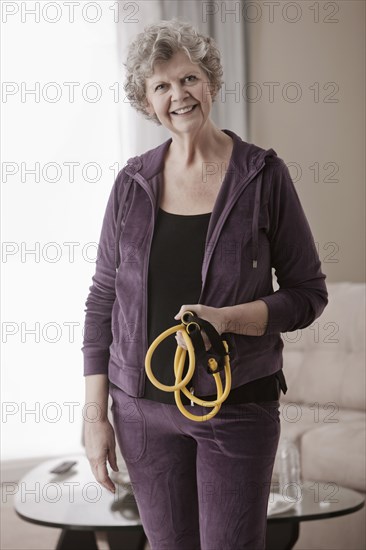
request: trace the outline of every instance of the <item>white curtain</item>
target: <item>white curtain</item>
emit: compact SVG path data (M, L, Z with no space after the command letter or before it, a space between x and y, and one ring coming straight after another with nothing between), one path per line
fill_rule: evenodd
M117 52L117 32L109 2L90 5L74 3L73 21L67 3L8 2L3 14L2 37L2 75L4 85L2 103L2 213L2 277L6 290L2 296L2 361L1 384L2 406L2 434L1 457L6 460L65 454L80 450L81 427L84 392L82 345L85 301L95 266L96 249L105 207L116 173L125 161L119 138L118 103L114 101L115 82L119 82Z
M243 12L244 2L209 2L201 0L150 0L135 4L135 11L130 13L120 20L118 28L118 50L121 72L121 79L124 79L124 69L122 64L125 60L129 43L138 33L142 32L147 25L172 18L176 16L183 20L191 23L201 31L213 37L219 47L224 73L223 78L224 84L213 105L212 118L216 125L222 129L231 129L247 141L247 111L243 93L244 88L247 77L247 53L245 43L246 36ZM163 128L147 120L124 101L119 111L120 131L123 152L126 157L135 156L159 144L171 135Z

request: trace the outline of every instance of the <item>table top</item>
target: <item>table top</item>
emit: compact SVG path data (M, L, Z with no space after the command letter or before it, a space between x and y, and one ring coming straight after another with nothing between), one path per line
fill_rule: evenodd
M130 493L128 484L116 484L116 493L112 494L95 480L88 461L85 455L80 454L52 459L43 462L26 474L18 483L14 504L17 515L30 522L53 527L82 530L111 530L123 528L142 528L133 497ZM268 507L269 511L268 522L306 521L327 518L354 512L362 508L365 503L363 496L357 492L330 482L305 481L299 489L297 501L285 512L273 514L269 513L277 495L271 492ZM49 471L64 460L74 460L78 463L66 474L53 474ZM282 500L289 502L285 495Z
M269 522L292 522L317 520L349 514L355 512L360 509L365 505L365 500L362 494L354 490L340 486L336 482L317 481L305 480L298 489L296 501L292 503L286 495L282 495L282 501L288 504L289 508L284 512L267 516ZM277 492L270 492L269 505L268 507L271 511L271 503L274 502Z
M23 519L33 523L54 527L78 530L93 530L97 528L101 530L109 530L118 529L122 527L135 529L140 525L142 529L140 518L133 514L134 506L134 498L129 496L128 485L116 484L116 494L112 493L100 485L93 476L89 463L85 455L78 455L60 457L43 462L26 474L18 483L18 489L14 498L14 505L16 513ZM74 460L78 462L67 474L51 474L50 470L65 460ZM130 514L121 508L120 504L124 498L132 511Z

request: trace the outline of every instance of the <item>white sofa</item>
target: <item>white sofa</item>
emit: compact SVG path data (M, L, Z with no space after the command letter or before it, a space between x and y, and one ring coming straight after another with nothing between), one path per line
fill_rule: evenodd
M286 436L296 441L300 452L302 479L320 481L326 481L354 489L365 495L366 491L365 436L366 415L365 404L365 283L327 283L329 302L321 317L306 329L282 335L285 344L284 353L284 371L288 387L286 395L281 395L281 439ZM366 546L365 532L366 514L364 509L346 516L300 523L300 538L295 546L295 550L364 550ZM279 463L277 455L272 478L277 480Z

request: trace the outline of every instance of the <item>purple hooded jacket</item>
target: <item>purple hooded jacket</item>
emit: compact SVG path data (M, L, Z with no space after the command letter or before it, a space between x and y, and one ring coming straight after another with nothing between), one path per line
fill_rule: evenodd
M232 131L222 130L234 140L232 155L213 209L208 228L202 272L201 294L198 303L218 308L250 302L261 298L269 308L269 323L263 336L250 336L228 332L223 334L229 346L233 388L282 369L283 342L280 333L306 328L320 316L329 301L321 264L310 228L286 165L273 149L266 150L244 141ZM143 397L146 377L144 363L147 350L147 284L149 257L157 211L159 206L164 157L172 139L157 147L129 160L116 177L107 205L102 226L95 272L86 302L83 348L84 375L107 374L110 381L132 396ZM191 383L197 395L215 395L216 385L212 376L198 365ZM275 293L272 284L272 267L280 288ZM178 324L172 311L172 326ZM195 246L190 243L179 243L179 246Z

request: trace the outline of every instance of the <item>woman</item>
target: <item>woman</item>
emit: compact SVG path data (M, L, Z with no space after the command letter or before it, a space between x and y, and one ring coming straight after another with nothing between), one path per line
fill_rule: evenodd
M133 106L151 120L166 127L172 135L167 142L129 161L118 175L110 195L102 227L96 271L87 301L83 354L87 403L97 403L99 413L93 422L85 422L86 452L96 479L109 490L115 491L107 470L107 459L113 470L117 470L114 431L107 418L108 392L113 396L112 410L116 437L128 469L146 535L153 550L211 550L264 549L265 543L267 508L273 466L280 433L279 394L287 389L282 373L282 341L280 333L304 328L319 317L327 303L327 291L313 237L286 165L273 149L266 150L242 140L234 132L217 128L209 116L221 84L222 71L219 53L212 39L201 34L187 24L174 20L148 26L129 47L125 90ZM233 388L217 415L208 422L193 422L182 415L176 406L173 393L160 391L145 377L144 360L148 347L159 334L176 323L187 309L213 324L229 345ZM155 376L164 384L174 384L173 362L176 345L185 346L181 333L157 348L152 365ZM199 397L215 398L214 378L197 365L189 390ZM183 395L182 401L193 414L203 415L212 409L193 404ZM280 289L272 291L272 266L275 270ZM211 345L205 335L206 350Z

